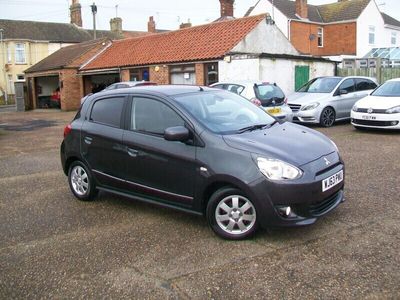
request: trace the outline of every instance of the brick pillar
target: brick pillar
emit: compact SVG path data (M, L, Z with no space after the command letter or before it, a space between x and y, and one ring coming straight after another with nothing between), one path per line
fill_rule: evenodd
M61 109L64 111L75 110L79 108L80 106L81 95L84 93L80 90L83 86L82 77L77 75L77 70L73 70L65 69L60 74L59 80L62 84L60 92L61 94Z
M130 81L130 70L126 69L125 70L121 70L120 75L121 81Z
M202 63L196 63L195 65L196 81L196 85L202 86L205 85L204 67L204 64Z
M32 77L31 86L32 92L31 90L32 96L32 109L36 109L37 105L37 99L38 101L37 97L36 84L36 78L34 77Z
M149 69L150 81L154 82L161 85L170 84L169 71L169 67L167 66L158 65L156 66L151 66Z

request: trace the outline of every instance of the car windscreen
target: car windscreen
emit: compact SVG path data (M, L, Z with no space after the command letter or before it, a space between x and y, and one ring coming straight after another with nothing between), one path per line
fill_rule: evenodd
M268 103L274 100L278 103L283 102L285 98L285 96L281 89L277 86L272 84L258 84L260 85L255 84L254 87L254 91L257 99L261 101L263 105L264 102Z
M371 95L375 96L392 97L400 97L400 81L388 81L376 89Z
M246 99L236 94L224 91L204 92L193 93L175 96L174 98L179 105L207 128L213 132L220 134L231 134L239 132L244 128L256 125L268 125L277 121L269 115L263 110L250 102Z
M339 78L319 77L321 78L316 78L310 81L297 90L297 92L318 93L329 93L333 91L333 90L342 79L343 78Z

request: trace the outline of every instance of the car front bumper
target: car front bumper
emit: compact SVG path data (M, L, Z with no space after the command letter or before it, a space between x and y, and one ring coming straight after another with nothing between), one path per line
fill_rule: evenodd
M318 218L334 210L340 203L344 201L344 165L336 153L338 160L329 167L321 168L321 162L323 162L323 158L302 167L304 173L301 179L292 182L288 181L274 182L268 180L264 177L252 183L253 196L256 200L259 225L264 228L269 227L293 227L313 224ZM331 177L341 171L343 171L343 180L324 192L322 186L323 180ZM282 208L290 207L291 214L287 215L282 213ZM325 156L331 161L335 154Z
M319 120L320 112L318 109L315 109L311 110L307 110L305 111L299 110L293 114L293 120L294 122L309 123L319 123Z
M371 128L394 129L400 129L400 113L392 114L371 114L351 111L351 122L353 126L360 127Z

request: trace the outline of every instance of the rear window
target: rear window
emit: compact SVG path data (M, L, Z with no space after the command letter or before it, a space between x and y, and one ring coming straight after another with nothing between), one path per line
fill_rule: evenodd
M277 86L270 84L263 84L261 85L256 85L254 86L254 90L256 95L259 100L269 100L273 98L284 98L285 96L281 89Z
M356 84L356 91L371 90L375 89L377 86L373 81L365 79L361 79L357 78L356 80L355 78Z
M124 97L114 97L112 98L100 99L94 103L90 117L90 121L97 123L114 127L120 127L121 120L121 116L124 104Z
M391 81L385 83L375 90L371 95L376 96L396 97L400 97L400 81Z

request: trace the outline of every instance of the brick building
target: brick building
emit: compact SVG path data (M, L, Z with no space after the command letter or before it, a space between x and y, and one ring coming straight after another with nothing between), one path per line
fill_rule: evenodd
M321 56L326 56L341 60L347 57L362 57L373 48L382 47L400 47L400 22L386 14L380 12L375 0L339 0L334 3L322 5L309 5L306 0L259 0L254 6L250 8L246 15L255 15L266 12L271 14L276 24L300 53Z

